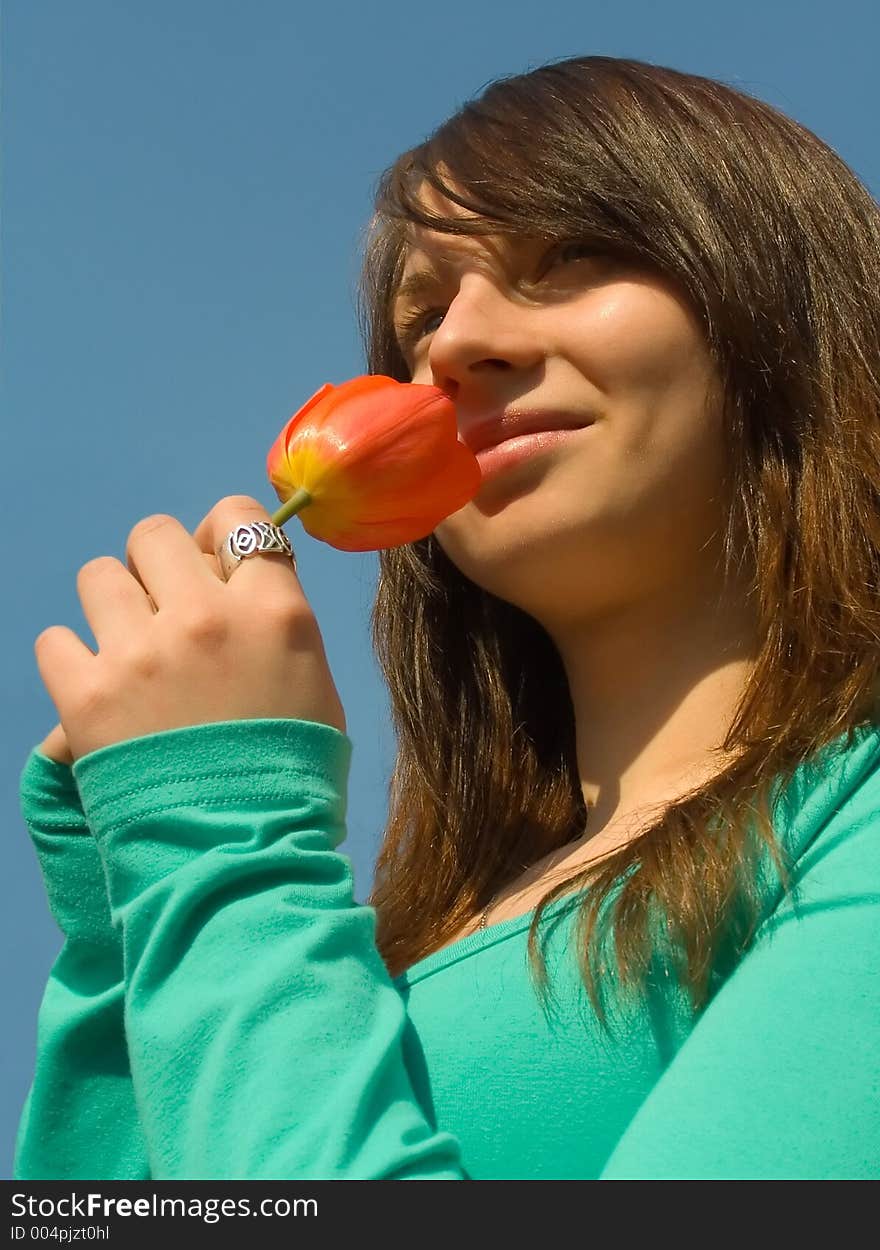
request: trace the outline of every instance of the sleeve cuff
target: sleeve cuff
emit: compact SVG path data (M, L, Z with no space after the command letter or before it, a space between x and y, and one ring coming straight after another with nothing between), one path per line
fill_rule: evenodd
M79 942L114 948L118 945L111 921L105 876L99 852L84 815L76 782L70 766L53 760L35 749L30 754L20 777L20 809L36 852L45 887L50 912L64 935Z
M216 795L216 806L236 805L243 810L263 810L270 795L285 796L294 788L326 802L337 817L327 831L334 849L344 840L347 787L353 744L347 735L323 723L294 719L263 718L209 723L168 730L116 743L78 758L72 769L88 824L97 837L172 808L205 807L207 795Z
M71 766L57 762L33 747L20 775L19 791L21 815L28 826L38 828L42 831L60 834L69 833L82 835L90 833L83 817L77 785Z

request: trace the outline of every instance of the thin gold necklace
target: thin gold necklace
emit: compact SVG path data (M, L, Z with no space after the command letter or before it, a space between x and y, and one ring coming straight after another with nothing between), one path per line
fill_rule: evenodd
M483 909L478 926L478 931L486 928L488 915L501 890L495 892L491 898L487 906ZM582 840L585 835L583 831L577 831L561 849L564 851L573 843Z

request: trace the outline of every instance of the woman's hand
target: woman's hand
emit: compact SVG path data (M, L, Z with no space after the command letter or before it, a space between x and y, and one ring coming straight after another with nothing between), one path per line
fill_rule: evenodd
M74 762L63 726L59 722L38 747L38 751L61 764L70 765Z
M127 568L114 557L98 557L81 567L76 583L83 610L99 647L96 654L66 626L51 626L38 636L34 645L39 673L58 711L70 761L114 743L164 730L226 720L265 718L291 718L321 722L346 733L345 715L327 661L317 622L290 560L277 552L245 558L224 583L214 551L236 525L272 518L254 498L233 495L219 501L191 535L174 517L160 514L144 518L130 532L126 550ZM60 749L60 736L53 730L45 744Z

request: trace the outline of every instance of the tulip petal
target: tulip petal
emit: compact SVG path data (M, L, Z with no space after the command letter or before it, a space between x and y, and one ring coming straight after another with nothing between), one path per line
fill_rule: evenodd
M475 496L483 476L473 452L458 439L455 408L450 398L438 387L400 382L381 375L364 375L337 386L326 383L290 418L270 449L266 462L269 479L283 503L300 487L312 497L298 514L307 533L343 551L379 550L418 540L431 532L436 525Z

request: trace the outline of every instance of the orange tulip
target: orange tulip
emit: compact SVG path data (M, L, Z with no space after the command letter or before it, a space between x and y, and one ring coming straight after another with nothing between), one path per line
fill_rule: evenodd
M340 385L324 384L287 422L269 452L266 465L270 482L284 505L271 518L279 526L297 512L309 535L344 551L369 551L399 546L427 536L437 524L473 498L482 480L480 467L472 451L458 439L455 405L439 387L399 382L383 375L362 375Z

